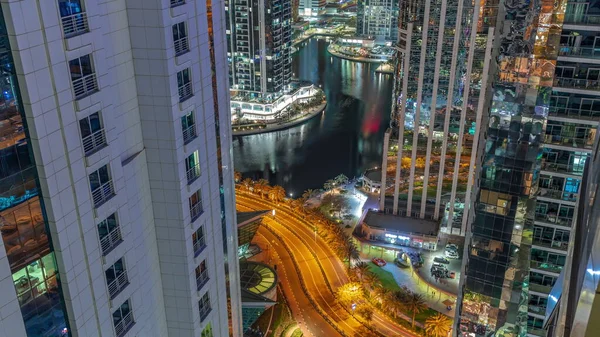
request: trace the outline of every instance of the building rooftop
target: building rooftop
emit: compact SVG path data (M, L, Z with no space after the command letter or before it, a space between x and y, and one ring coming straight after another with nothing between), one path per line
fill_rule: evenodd
M369 210L366 215L363 221L365 224L372 228L377 228L375 227L407 233L436 236L439 229L439 223L436 221L427 220L402 217L397 215L383 213L375 211Z
M238 227L244 225L249 222L253 221L258 220L263 216L270 212L270 210L260 210L262 211L241 212L237 212L236 215L237 223Z
M382 174L381 169L375 169L371 170L367 170L364 175L365 176L372 181L377 182L381 182L382 176Z

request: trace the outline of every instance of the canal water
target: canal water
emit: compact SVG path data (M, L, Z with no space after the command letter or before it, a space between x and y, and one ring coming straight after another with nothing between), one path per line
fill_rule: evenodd
M360 176L365 169L381 166L384 133L389 124L391 105L392 76L374 72L378 65L347 61L332 56L326 52L328 42L324 39L313 38L297 46L299 50L294 56L292 68L295 77L322 86L328 102L325 112L300 125L284 130L263 134L234 137L233 144L234 168L246 177L254 179L266 178L271 184L282 185L288 192L297 196L307 189L322 188L324 182L342 173L351 178Z

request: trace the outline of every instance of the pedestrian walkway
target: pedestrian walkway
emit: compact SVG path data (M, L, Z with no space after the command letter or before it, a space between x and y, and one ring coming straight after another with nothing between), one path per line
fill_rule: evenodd
M256 124L247 126L233 126L232 131L232 136L238 136L255 134L266 133L289 128L302 123L316 116L325 110L327 103L324 103L314 108L311 108L308 112L304 113L299 117L291 120L279 123Z
M448 299L456 303L456 296L441 292L437 289L431 287L428 283L423 281L412 268L401 268L392 263L388 263L381 268L391 273L399 286L405 286L411 290L422 295L428 307L453 318L455 313L454 306L452 306L452 310L447 310L447 306L441 302L443 302ZM363 258L364 261L370 263L370 259Z

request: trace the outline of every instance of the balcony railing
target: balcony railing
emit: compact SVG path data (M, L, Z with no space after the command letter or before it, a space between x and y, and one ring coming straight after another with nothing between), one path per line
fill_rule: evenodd
M200 316L201 322L203 322L211 311L212 309L210 305L208 303L206 306L200 307Z
M108 286L109 295L111 300L115 298L129 283L126 271L122 271Z
M185 4L186 1L184 0L170 0L170 6L173 7L179 6Z
M201 290L202 287L207 283L209 279L208 274L208 270L205 270L201 272L201 274L196 277L197 286L197 290Z
M196 258L206 247L205 238L203 237L201 238L200 238L195 242L193 243L194 255Z
M550 286L546 286L534 283L529 283L529 290L541 293L549 294L551 290L552 287Z
M177 56L181 55L188 52L189 50L188 37L184 37L174 41L174 47L176 55Z
M578 14L572 14L568 15L565 15L564 24L583 24L596 25L600 25L600 15Z
M579 47L561 46L559 52L559 56L572 56L588 58L596 58L600 57L600 49L588 47Z
M198 218L203 212L202 202L198 202L190 207L190 212L191 220L192 222Z
M566 251L568 248L568 242L565 242L553 240L545 240L533 238L533 245L555 249Z
M547 188L541 188L541 186L538 190L538 196L543 197L561 200L573 202L576 202L578 198L578 194L574 193L563 192L563 191L559 189Z
M531 327L528 326L527 331L528 334L536 336L543 337L547 335L547 330ZM544 315L543 313L542 315Z
M62 25L65 38L67 38L79 35L89 31L87 16L88 15L84 12L68 15L61 18Z
M541 315L545 315L546 306L532 305L528 305L528 311L533 313Z
M179 97L179 101L182 102L183 102L193 96L192 82L189 82L187 83L186 83L182 86L178 88Z
M187 176L187 181L188 185L190 184L197 179L200 175L200 165L198 164L194 165L194 166L187 170L186 174Z
M571 227L572 223L572 218L559 216L550 214L536 213L535 215L535 219L537 220L568 227Z
M591 80L585 79L571 78L555 77L554 82L554 87L561 87L578 89L595 90L600 90L600 80Z
M593 148L593 139L591 140L578 138L571 136L554 135L550 134L546 134L544 142L547 144L559 145L577 148Z
M550 263L544 262L539 262L531 259L530 263L530 267L532 268L541 270L554 273L560 273L562 270L562 266L558 266ZM532 283L529 284L532 285Z
M94 207L97 208L113 197L115 195L112 180L105 183L93 191L92 192L92 196L94 204Z
M95 74L90 74L77 79L72 81L74 93L76 99L80 99L90 95L98 91L98 87Z
M191 141L197 137L195 126L196 125L192 125L187 128L183 130L183 134L184 144L187 144Z
M569 108L557 107L550 107L549 112L549 116L563 117L568 118L580 119L593 120L600 120L600 112L595 110L586 110Z
M541 166L541 170L556 172L558 172L575 175L580 176L583 174L583 166L581 165L572 165L564 164L549 162L542 162Z
M100 239L100 245L102 250L102 254L103 256L107 255L110 251L120 243L123 241L119 225L110 232L107 235Z
M94 153L107 145L106 140L104 129L100 129L82 139L83 146L85 155L88 156Z
M133 319L133 317L132 312L129 312L118 322L115 325L115 332L117 337L121 337L124 336L135 323Z

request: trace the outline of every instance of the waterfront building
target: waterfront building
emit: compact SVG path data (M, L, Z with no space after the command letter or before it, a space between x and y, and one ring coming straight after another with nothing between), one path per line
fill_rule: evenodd
M229 62L229 77L230 87L235 100L251 101L258 103L269 103L288 91L292 76L291 65L292 5L290 0L257 0L229 0L226 7L227 27L227 54Z
M47 0L3 2L0 17L0 154L0 310L0 325L7 336L240 336L242 332L239 276L228 105L229 97L227 73L224 2L220 0L197 1L185 0L103 1L91 0Z
M312 17L322 15L325 13L325 9L327 1L325 0L299 0L299 15L306 17Z
M373 38L379 40L396 41L398 38L398 28L399 4L403 1L391 0L357 0L357 12L356 35L364 37Z

